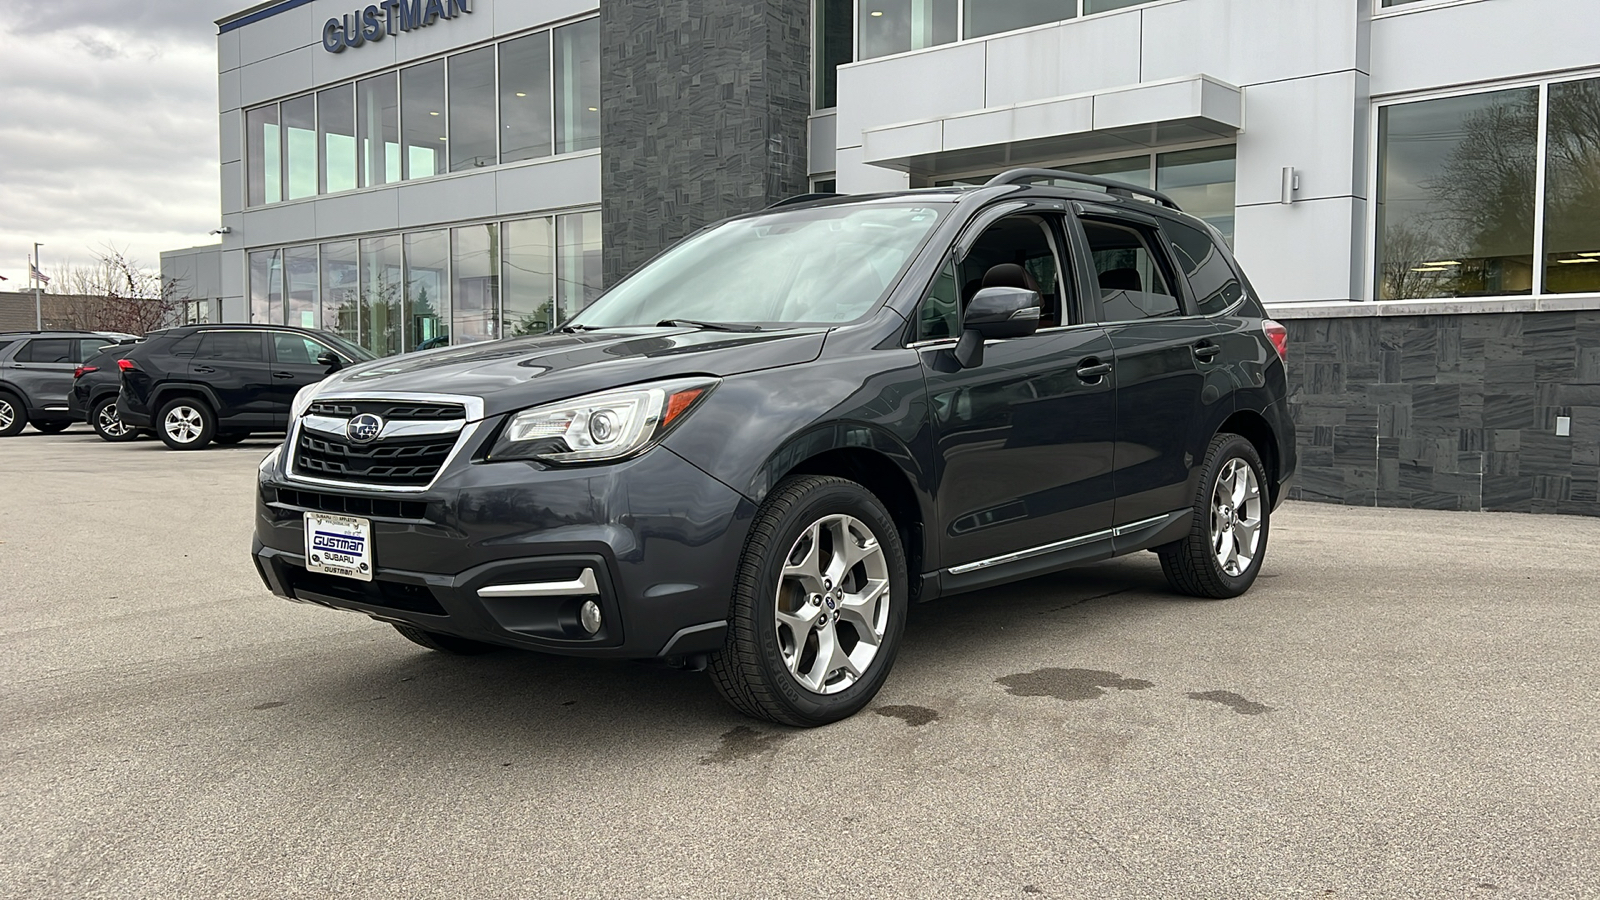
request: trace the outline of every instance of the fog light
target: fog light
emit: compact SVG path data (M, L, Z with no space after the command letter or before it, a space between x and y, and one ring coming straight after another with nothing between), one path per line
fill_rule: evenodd
M602 616L600 608L596 602L590 600L584 602L580 608L580 621L584 629L591 635L596 634L600 629L602 622Z

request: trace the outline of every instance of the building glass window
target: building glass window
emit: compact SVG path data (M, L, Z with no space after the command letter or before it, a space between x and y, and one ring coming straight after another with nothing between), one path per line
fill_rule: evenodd
M860 0L859 37L860 58L867 59L954 42L957 38L958 14L958 0Z
M450 288L449 269L450 243L448 230L438 230L405 234L406 284L405 294L406 350L429 349L449 344Z
M486 47L449 57L449 138L447 142L452 172L496 165L499 161L496 130L495 47Z
M599 30L597 19L590 19L553 30L554 49L555 93L554 101L556 152L566 154L600 147L600 127Z
M506 42L499 46L499 92L501 135L501 161L507 163L551 155L552 135L550 32L541 32Z
M449 338L454 345L495 339L500 335L495 326L499 298L500 230L495 223L483 225L465 226L452 229L452 322Z
M306 328L320 328L317 316L318 304L318 247L313 245L286 248L283 252L283 264L285 283L286 312L283 324Z
M1600 292L1600 79L1551 84L1548 91L1546 165L1546 192L1544 200L1544 291L1550 293Z
M585 308L599 296L603 288L603 277L601 259L601 217L598 211L560 216L557 220L557 264L558 320L555 324L563 323Z
M543 333L555 326L555 251L552 221L548 216L507 222L504 227L504 306L501 315L501 336L510 337Z
M1151 155L1145 154L1140 156L1075 164L1063 167L1079 174L1108 179L1147 189L1151 188Z
M1377 297L1381 300L1530 294L1533 286L1533 270L1538 88L1523 88L1400 104L1380 108L1377 207Z
M248 110L245 115L246 132L247 205L256 206L281 201L281 148L277 104L273 104Z
M327 242L321 246L321 309L320 316L321 328L360 345L360 272L358 264L358 246L356 241Z
M400 82L403 178L408 179L423 178L444 174L447 124L445 94L445 65L442 59L402 70Z
M317 122L318 144L322 153L319 189L323 194L352 190L358 186L357 167L357 146L355 126L355 96L353 87L349 84L319 92L317 96Z
M814 54L818 71L813 75L816 88L815 106L820 109L836 107L837 102L837 67L853 61L853 13L854 0L817 0L814 45L816 49Z
M308 94L282 102L280 111L284 141L285 177L285 200L313 196L317 193L318 172L317 161L316 103L315 95Z
M1058 0L967 0L965 7L964 38L973 38L1073 18L1077 12L1077 3Z
M363 346L380 357L396 354L403 350L402 307L404 281L402 243L400 235L387 235L362 239L360 243L361 275L361 313L360 330Z
M1186 212L1204 220L1220 231L1231 245L1234 237L1236 182L1236 146L1225 146L1158 154L1156 158L1156 189L1168 195Z
M361 81L357 85L357 134L361 186L366 187L398 182L401 178L398 107L396 73L390 73Z
M282 250L272 249L249 253L250 322L254 324L283 324L283 293Z
M1116 10L1151 2L1151 0L1083 0L1083 14L1088 15Z

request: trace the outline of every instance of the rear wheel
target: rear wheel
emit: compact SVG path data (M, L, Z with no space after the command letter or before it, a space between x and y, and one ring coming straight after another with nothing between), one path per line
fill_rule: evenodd
M182 397L171 401L162 407L156 418L155 423L158 435L167 447L174 450L200 450L211 442L216 430L215 415L204 401L187 397Z
M799 476L785 480L773 490L754 520L738 570L726 647L711 658L709 671L721 694L736 708L747 715L789 725L808 727L831 723L856 713L876 695L892 667L905 621L908 592L905 557L894 522L878 499L858 483L835 477Z
M214 439L214 443L220 446L228 446L235 445L242 442L250 436L250 432L225 432L217 435Z
M13 436L21 432L27 424L27 416L24 407L12 395L0 393L0 437L6 437Z
M397 632L407 639L418 645L436 651L454 655L479 655L499 649L497 646L456 636L423 630L414 626L395 623L391 623Z
M1204 460L1190 534L1183 539L1157 549L1165 576L1172 588L1186 595L1223 600L1243 594L1253 584L1263 564L1269 532L1271 505L1264 468L1253 444L1239 435L1223 433L1213 438Z
M48 434L56 434L65 431L72 423L69 421L63 421L57 420L55 421L33 422L33 427L40 432Z
M107 397L94 405L89 418L91 426L97 435L105 441L114 443L135 441L138 436L137 431L122 422L117 411L115 397Z

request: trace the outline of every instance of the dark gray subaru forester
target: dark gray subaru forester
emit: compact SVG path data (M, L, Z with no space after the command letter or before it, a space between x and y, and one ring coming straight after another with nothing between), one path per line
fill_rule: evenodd
M261 464L254 558L267 587L285 598L368 614L432 650L470 654L498 645L572 655L654 659L709 671L720 692L743 713L797 726L827 724L862 709L889 676L910 605L1145 549L1157 552L1173 589L1188 595L1224 599L1248 590L1263 564L1270 519L1295 470L1294 432L1286 406L1285 330L1270 319L1217 233L1158 193L1050 170L1012 170L979 188L855 196L808 196L703 229L620 282L558 332L359 364L300 392L285 443Z

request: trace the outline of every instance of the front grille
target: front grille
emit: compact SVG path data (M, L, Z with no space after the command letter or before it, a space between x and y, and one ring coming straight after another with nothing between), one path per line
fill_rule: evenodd
M295 463L297 474L354 483L388 486L425 486L430 483L452 451L458 438L456 434L389 438L365 445L353 443L343 438L302 429L296 446Z
M427 503L419 501L408 501L383 498L357 497L309 491L278 488L277 499L280 504L296 508L331 513L367 517L381 517L420 520L425 519Z
M311 571L293 564L285 564L284 569L289 592L300 599L316 600L315 598L301 596L302 592L330 598L337 601L352 602L410 612L441 616L447 614L430 589L424 585L389 581L380 579L367 582Z
M467 418L464 407L458 404L385 401L366 401L329 400L312 402L308 411L311 415L348 419L366 413L377 415L387 421L437 421L460 420Z

